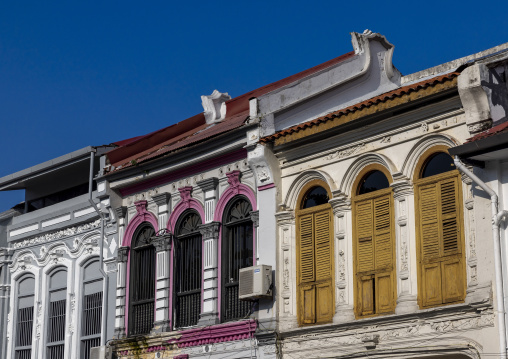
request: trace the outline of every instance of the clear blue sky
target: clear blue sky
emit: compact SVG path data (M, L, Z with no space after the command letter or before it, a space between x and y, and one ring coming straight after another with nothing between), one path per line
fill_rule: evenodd
M235 96L318 64L352 50L349 32L367 29L381 33L395 45L394 64L404 75L483 50L508 41L507 0L486 2L470 1L295 1L143 1L19 1L5 0L0 3L0 147L2 154L0 177L89 145L100 145L150 132L202 112L200 96L217 89ZM23 200L22 193L0 192L0 212Z

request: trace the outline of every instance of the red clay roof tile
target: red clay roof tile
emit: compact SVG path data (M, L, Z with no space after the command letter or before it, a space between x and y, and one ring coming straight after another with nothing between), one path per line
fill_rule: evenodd
M472 137L467 140L466 143L474 142L483 139L496 135L501 133L508 132L508 121L497 125L486 131L479 133Z

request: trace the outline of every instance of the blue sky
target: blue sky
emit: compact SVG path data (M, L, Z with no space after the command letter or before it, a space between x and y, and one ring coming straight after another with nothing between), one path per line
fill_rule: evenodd
M150 132L184 119L202 111L200 96L217 89L235 96L318 64L352 50L349 32L367 29L384 34L395 46L393 63L404 75L508 42L508 20L505 1L478 2L468 1L375 2L367 1L289 1L285 2L203 1L172 2L168 1L85 1L4 1L0 3L0 148L3 154L0 177L89 145L100 145ZM23 200L23 193L0 192L0 212Z

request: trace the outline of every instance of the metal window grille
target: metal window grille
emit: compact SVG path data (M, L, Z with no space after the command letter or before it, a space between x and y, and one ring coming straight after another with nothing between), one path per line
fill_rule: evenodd
M64 299L50 302L49 308L48 329L48 340L47 355L48 359L64 359L64 350L65 330L66 308L66 300Z
M34 306L34 301L35 279L31 275L20 280L18 284L18 289L16 321L15 350L15 359L27 359L31 357L31 352L33 332Z
M222 251L222 284L223 290L222 305L223 321L228 321L240 319L248 315L250 310L251 304L245 301L240 301L238 297L239 285L239 269L253 265L253 225L250 219L251 205L246 199L240 198L231 205L226 213Z
M90 359L90 349L100 345L100 340L102 316L102 308L103 292L97 292L89 295L85 295L83 301L82 325L81 334L81 359Z
M201 219L197 213L192 212L183 216L183 220L177 225L178 231L178 236L175 241L174 279L175 297L174 313L175 315L175 327L179 328L184 327L193 326L198 323L201 306L202 238L198 228L201 223Z
M155 296L155 248L150 244L155 232L151 226L143 226L138 232L136 238L137 238L135 247L131 253L131 267L130 271L131 275L130 288L129 287L130 295L129 335L147 334L152 330L154 322Z

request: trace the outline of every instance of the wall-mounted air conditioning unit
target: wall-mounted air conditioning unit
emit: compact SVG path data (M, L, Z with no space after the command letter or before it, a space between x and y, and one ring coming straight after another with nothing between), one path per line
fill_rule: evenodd
M268 297L272 297L272 267L267 265L258 265L256 266L239 269L239 299L244 300L250 300Z
M113 357L111 348L105 346L102 346L98 347L92 347L90 351L90 359L110 359Z

